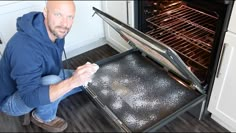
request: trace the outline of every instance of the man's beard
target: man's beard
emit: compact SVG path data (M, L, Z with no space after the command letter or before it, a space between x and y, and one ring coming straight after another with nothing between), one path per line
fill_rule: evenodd
M49 24L49 30L56 38L61 39L62 39L69 33L70 29L70 28L58 26L56 26L53 30ZM61 29L65 29L66 30L66 34L65 32L64 36L60 36L56 31L57 28Z

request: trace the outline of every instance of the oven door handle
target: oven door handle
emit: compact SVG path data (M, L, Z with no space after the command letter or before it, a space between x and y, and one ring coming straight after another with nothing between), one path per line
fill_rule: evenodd
M223 46L223 48L221 52L219 62L217 67L216 76L218 78L220 74L221 66L224 54L227 43L224 43Z
M126 4L127 12L126 11L127 15L127 25L130 25L129 16L130 18L129 14L130 2L129 0L126 0Z

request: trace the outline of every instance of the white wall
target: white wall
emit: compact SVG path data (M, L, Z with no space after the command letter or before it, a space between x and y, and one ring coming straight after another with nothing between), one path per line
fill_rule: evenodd
M68 57L72 57L79 54L84 52L102 45L105 43L103 25L102 21L96 14L93 18L92 16L93 12L92 7L94 6L100 9L101 9L101 1L75 1L76 7L77 8L74 23L70 32L67 36L66 39L65 49L68 55ZM45 1L0 1L0 37L3 42L3 45L0 45L0 52L4 51L5 45L10 38L16 31L16 18L30 11L42 11L45 5Z
M25 13L33 10L38 11L43 9L45 2L39 1L32 2L28 1L29 2L11 1L0 1L0 37L3 43L4 44L0 44L0 53L1 51L1 54L4 49L6 44L10 38L16 31L16 19L19 15L20 16Z
M92 16L94 12L92 9L93 6L97 8L101 9L101 1L75 1L76 5L76 16L74 22L74 23L70 32L67 36L66 38L66 42L65 49L68 54L68 56L72 56L89 50L96 47L103 45L105 42L103 24L103 20L96 15Z

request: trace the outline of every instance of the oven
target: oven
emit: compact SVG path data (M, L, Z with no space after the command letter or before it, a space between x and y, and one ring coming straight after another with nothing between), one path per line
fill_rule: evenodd
M96 62L100 67L92 79L92 82L85 87L86 93L108 119L112 120L122 131L131 132L138 132L155 131L174 119L187 111L193 112L200 119L204 116L214 78L217 73L217 65L220 60L220 54L223 50L222 42L228 23L233 4L232 1L211 0L207 1L197 0L189 0L185 1L175 0L161 0L157 1L152 0L148 1L135 1L136 19L136 28L131 27L108 14L94 7L95 14L102 18L112 28L133 48L127 51L100 61Z
M220 65L221 58L221 54L224 49L223 42L224 37L227 30L228 25L233 5L233 1L229 0L161 0L150 0L146 1L134 1L135 7L135 28L150 36L172 48L181 58L192 72L196 75L207 94L207 98L205 106L208 106L210 96L215 76L217 76Z
M149 35L127 25L110 15L94 7L95 14L99 16L117 32L132 48L132 49L114 56L96 62L100 67L92 79L92 82L88 84L88 86L84 87L86 93L99 108L107 118L113 121L122 131L131 132L155 131L177 117L185 112L190 110L199 105L202 106L200 113L202 115L207 96L203 86L198 78L185 63L178 54L170 47L164 43L154 38Z

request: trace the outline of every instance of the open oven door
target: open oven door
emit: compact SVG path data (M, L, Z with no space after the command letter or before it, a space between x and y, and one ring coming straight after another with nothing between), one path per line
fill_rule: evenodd
M180 58L171 48L121 22L113 17L95 8L93 8L96 14L100 16L105 21L118 32L125 41L133 47L133 49L106 59L96 62L101 67L94 76L91 83L85 89L90 98L98 105L109 119L111 119L119 126L122 131L133 132L142 131L154 131L161 127L183 113L195 106L205 101L206 95L200 84L200 82L196 77L187 67Z

